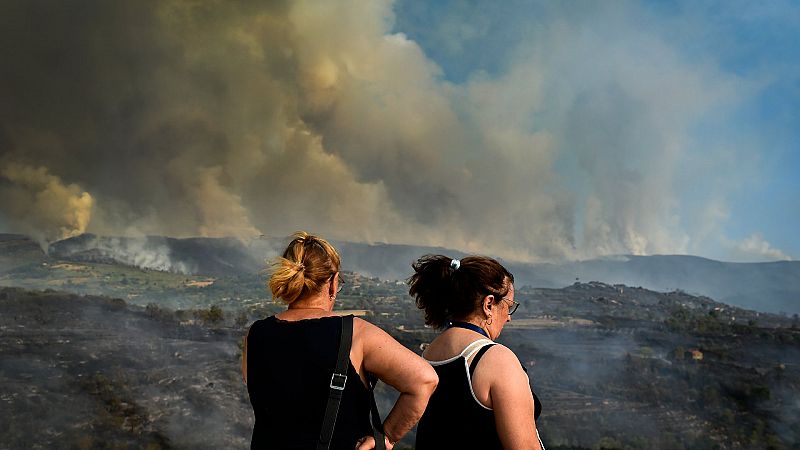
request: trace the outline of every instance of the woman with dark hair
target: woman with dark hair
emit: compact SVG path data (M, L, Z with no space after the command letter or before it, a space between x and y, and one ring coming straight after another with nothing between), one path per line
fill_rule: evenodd
M444 330L426 349L422 356L435 368L440 381L419 424L416 441L417 450L452 448L511 449L543 449L535 423L542 406L531 390L526 371L514 353L503 345L494 342L519 305L514 299L513 275L494 259L480 256L471 256L458 260L440 255L425 255L413 264L415 273L409 278L410 294L424 312L426 324Z
M359 318L337 316L332 311L342 284L339 273L340 259L338 252L324 239L299 231L274 265L269 284L273 296L288 304L287 311L255 322L248 331L243 357L243 374L255 415L251 448L294 449L371 449L377 446L370 421L371 402L367 379L369 373L400 391L400 396L382 425L386 446L388 450L417 423L437 383L435 371L421 358L403 346L381 329ZM340 339L347 343L345 336L352 336L348 359L345 346L340 351Z

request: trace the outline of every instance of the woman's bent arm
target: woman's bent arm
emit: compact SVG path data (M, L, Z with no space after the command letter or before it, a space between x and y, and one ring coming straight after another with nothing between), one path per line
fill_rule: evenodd
M384 422L384 430L388 438L395 442L403 436L418 422L426 407L429 399L438 384L438 378L433 368L423 359L402 345L380 328L359 319L363 324L363 366L365 370L374 374L380 379L400 392L400 396Z
M504 449L509 450L541 450L535 426L534 413L534 402L527 375L522 368L519 361L512 351L503 346L498 345L486 352L485 358L487 366L494 368L490 385L490 393L491 405L494 412L496 428Z

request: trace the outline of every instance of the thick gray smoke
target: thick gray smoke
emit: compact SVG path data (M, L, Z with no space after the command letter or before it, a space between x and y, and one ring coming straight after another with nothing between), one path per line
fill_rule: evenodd
M709 111L731 86L680 61L660 42L643 39L640 47L620 50L615 59L596 61L587 58L601 49L590 39L554 25L532 43L523 43L503 75L476 76L458 85L443 80L441 69L411 39L392 31L394 17L392 1L280 2L86 1L61 5L28 1L6 2L0 8L0 97L0 200L0 219L7 228L51 240L86 231L107 235L234 236L283 235L304 228L338 239L436 245L524 260L578 258L610 253L686 252L692 247L676 213L673 172L690 119ZM47 188L20 180L8 166L53 177L69 200L55 213L40 198ZM632 74L617 69L653 50L663 59ZM590 86L584 84L564 61L576 59L597 70ZM555 168L560 161L575 161L562 172ZM570 186L572 177L586 181L583 187ZM685 100L686 107L668 109Z
M91 218L93 199L87 192L82 192L78 185L66 185L56 176L52 175L43 167L36 168L12 163L0 167L0 176L9 182L8 186L0 189L0 199L6 213L14 220L16 225L25 230L45 248L47 243L56 240L77 236L85 232Z

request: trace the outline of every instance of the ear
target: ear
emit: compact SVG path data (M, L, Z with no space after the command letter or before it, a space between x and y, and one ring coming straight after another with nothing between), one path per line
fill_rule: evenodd
M335 296L336 292L336 288L335 284L338 274L338 272L332 276L328 285L328 291L329 297L331 297Z
M482 308L484 313L487 317L491 315L494 307L495 302L494 295L489 295L485 296L482 301Z

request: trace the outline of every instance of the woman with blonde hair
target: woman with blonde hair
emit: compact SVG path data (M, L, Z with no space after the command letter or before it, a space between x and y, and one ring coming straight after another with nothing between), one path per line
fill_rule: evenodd
M301 449L378 449L383 443L388 450L417 423L438 381L434 370L421 358L403 346L381 329L362 319L336 315L333 311L337 294L343 285L340 276L340 256L333 246L322 238L298 231L282 255L274 264L269 284L272 295L288 305L286 311L255 322L250 328L245 341L243 373L256 419L250 448ZM371 373L401 393L382 426L383 442L375 442L370 416L371 404L368 377ZM339 343L351 341L349 348Z
M415 297L418 307L424 311L426 324L444 330L426 349L422 356L435 368L440 381L418 426L416 450L452 448L509 449L543 449L535 423L542 407L531 389L525 369L510 349L494 342L519 305L514 299L513 275L494 259L480 256L470 256L459 260L440 255L425 255L413 264L415 272L409 279L410 295Z

